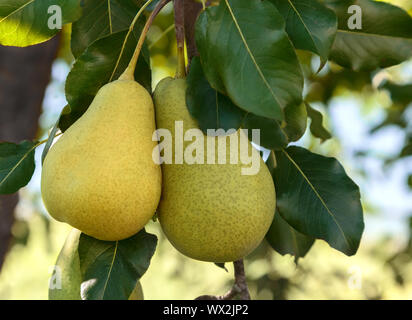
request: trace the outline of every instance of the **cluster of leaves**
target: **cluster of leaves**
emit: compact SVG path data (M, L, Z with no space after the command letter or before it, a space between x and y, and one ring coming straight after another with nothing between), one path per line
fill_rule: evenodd
M71 49L74 59L73 67L67 78L65 90L68 103L51 133L43 154L47 152L58 129L64 131L85 112L99 89L105 84L118 77L126 68L135 49L146 18L145 14L140 17L133 26L132 21L145 1L128 1L114 0L110 1L92 0L82 1L78 0L62 1L53 0L10 1L0 7L0 44L24 47L46 41L56 35L59 30L50 29L47 22L50 16L47 9L52 5L60 5L63 18L63 24L72 23ZM128 297L133 289L129 284L135 284L147 269L156 246L156 237L143 232L125 241L111 242L100 241L82 234L79 250L87 250L87 255L80 255L81 262L86 266L83 271L85 284L82 288L82 293L86 299L108 299ZM46 141L34 142L24 141L19 144L7 143L0 143L0 194L10 194L16 192L30 181L35 168L34 155L35 149ZM151 74L149 53L146 43L137 64L135 75L136 80L151 92ZM90 278L94 281L86 281Z
M192 60L188 77L187 106L202 130L222 128L261 129L260 145L272 150L268 163L277 191L277 215L266 237L273 248L281 254L291 254L298 258L306 254L316 239L324 239L332 247L348 255L354 255L358 249L364 226L362 209L358 187L347 175L337 160L313 153L306 149L289 145L301 138L305 131L309 116L313 135L325 141L332 136L322 125L322 115L310 106L314 92L310 92L304 99L304 81L316 82L322 89L323 100L330 98L332 85L326 77L321 79L314 75L306 79L297 50L307 51L320 57L320 70L329 60L343 67L352 76L356 77L400 63L412 56L412 18L403 10L390 4L368 0L222 0L206 8L200 15L196 24L196 44L200 55ZM96 93L104 84L116 78L125 68L133 52L145 21L145 14L132 26L132 21L144 1L59 0L6 0L6 5L0 7L0 45L28 46L48 40L58 32L47 27L48 7L54 4L62 6L63 24L72 23L71 49L75 61L66 82L66 96L68 104L55 127L64 131L85 112ZM14 193L29 182L34 169L34 149L43 142L24 142L20 144L0 143L0 193ZM144 46L135 74L136 79L151 92L151 73L148 48ZM354 5L361 9L362 28L353 30L348 27L348 8ZM113 255L107 254L98 265L113 264ZM392 88L391 92L401 99L402 94ZM404 154L411 154L410 146Z
M412 56L412 18L403 10L390 4L368 0L320 1L291 0L243 1L221 0L219 5L207 8L199 17L196 27L196 43L201 57L193 59L188 79L187 103L189 111L198 120L200 128L206 132L206 128L257 128L261 130L260 145L274 151L269 161L277 192L277 215L266 237L274 249L282 254L293 254L297 258L304 256L312 245L315 239L323 239L336 249L348 255L356 253L364 227L362 210L358 187L347 175L336 159L328 158L289 144L300 139L306 130L307 118L311 118L310 131L324 141L332 136L322 125L322 115L309 105L316 93L312 91L303 100L303 85L305 81L325 87L322 100L327 100L332 96L333 86L328 78L312 75L306 79L297 52L302 49L320 57L320 70L328 60L340 65L350 74L350 85L355 86L359 81L370 82L370 72L400 63ZM350 29L348 22L352 15L348 13L348 8L354 5L360 8L361 29Z

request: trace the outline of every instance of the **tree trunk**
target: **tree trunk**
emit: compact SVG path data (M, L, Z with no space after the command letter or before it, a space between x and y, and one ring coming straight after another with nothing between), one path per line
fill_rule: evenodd
M56 56L59 43L59 37L55 37L54 39L45 43L25 48L9 47L0 46L0 141L17 142L24 140L33 140L36 136L38 128L38 120L40 113L45 91L50 79L50 74L52 63ZM2 266L9 247L11 236L11 229L14 219L14 209L18 201L18 193L11 195L0 195L0 270Z

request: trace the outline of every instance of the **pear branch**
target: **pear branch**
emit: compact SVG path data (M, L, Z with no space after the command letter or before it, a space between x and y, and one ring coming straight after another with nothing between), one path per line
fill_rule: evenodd
M134 73L139 56L149 29L153 23L154 20L157 15L166 4L172 0L161 0L156 6L150 15L146 22L142 32L140 36L135 50L132 58L127 68L119 78L121 80L126 80L134 79Z
M174 0L174 9L175 29L177 45L177 65L176 78L185 78L186 74L185 57L185 28L184 23L185 19L184 12L184 8L185 0Z
M191 61L193 57L199 55L196 45L195 40L195 24L198 17L203 7L202 3L194 1L190 1L186 0L184 3L184 20L185 34L187 50L188 58L188 65L190 66ZM207 5L205 2L205 8Z
M235 281L232 287L228 292L221 296L205 295L199 296L194 300L231 300L237 296L242 300L250 300L250 294L247 285L243 259L234 262L234 269Z

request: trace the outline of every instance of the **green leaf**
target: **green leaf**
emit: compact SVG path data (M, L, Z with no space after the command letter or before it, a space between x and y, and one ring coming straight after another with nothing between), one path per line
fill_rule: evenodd
M218 92L211 87L204 75L200 61L198 57L193 57L191 64L190 71L187 77L187 83L186 100L188 109L191 115L196 119L201 130L207 135L207 129L217 129L221 128L225 130L233 129L238 130L245 115L245 112L232 103L232 101L226 96Z
M76 61L66 80L66 96L72 112L61 117L60 128L64 131L85 112L100 88L111 80L116 80L128 65L137 44L137 39L134 32L131 33L127 42L119 64L116 70L116 65L127 31L117 32L96 41L84 51L84 52ZM141 52L135 72L135 77L136 81L143 85L151 93L151 70ZM111 78L113 72L113 78Z
M277 208L281 216L296 230L308 236L324 240L332 247L348 255L353 255L357 251L364 228L363 212L360 200L360 194L358 186L346 175L344 169L336 159L315 154L303 148L293 146L276 153L277 165L273 172L277 195Z
M317 110L311 107L309 103L305 103L308 115L311 119L310 129L312 134L316 137L321 139L322 142L331 138L332 137L328 130L324 128L323 124L323 115Z
M398 64L406 60L412 56L412 17L404 10L388 3L366 0L326 0L325 4L335 11L338 17L338 30L335 41L332 48L331 59L342 66L356 70L373 70L377 68L383 68ZM361 18L362 24L361 29L355 29L351 30L348 26L348 20L354 14L346 12L351 5L358 5L362 10Z
M78 252L79 240L82 233L78 230L73 228L68 235L56 261L55 267L56 265L55 271L50 280L51 282L49 286L49 300L81 300L80 291L82 276L80 268L79 254Z
M281 216L277 211L274 218L274 219L267 234L266 235L266 239L272 248L277 252L282 255L290 254L295 257L295 262L297 262L299 258L303 258L311 248L315 240L314 238L305 235L299 232L289 225Z
M48 40L61 30L49 28L49 19L53 18L55 11L47 12L55 5L61 8L62 20L62 25L72 22L80 18L82 13L81 0L2 0L0 6L0 45L23 47L40 43Z
M24 141L19 144L9 143L5 142L0 144L0 194L9 194L17 192L21 188L25 186L30 180L34 172L35 167L34 156L36 146L38 145L30 141Z
M214 89L228 96L237 106L256 115L276 120L284 120L283 110L288 105L300 104L303 87L303 77L299 62L293 47L286 33L284 20L274 5L268 1L252 0L221 0L219 6L207 8L199 17L196 24L196 41L206 78Z
M288 141L290 142L299 140L305 132L307 127L307 120L308 116L305 104L301 102L301 104L294 106L288 106L285 111L285 118L286 126L284 127L284 131L288 137Z
M134 236L125 240L113 242L97 240L84 234L81 235L79 245L79 253L81 270L83 275L83 281L81 287L81 295L82 299L91 300L127 300L135 287L136 283L143 275L149 267L151 258L154 254L157 242L157 237L142 230Z
M286 22L286 30L294 45L298 49L306 50L314 53L320 56L323 64L327 61L333 43L336 35L337 27L337 19L335 13L324 5L316 0L270 0L277 8L282 15Z
M258 144L268 149L279 150L287 146L289 142L299 140L306 130L307 120L307 115L305 105L301 104L296 106L288 106L285 111L285 121L281 124L276 120L258 116L251 113L246 114L242 122L242 128L248 129L249 140L252 140L252 129L260 129L260 141Z
M227 272L228 272L228 270L225 265L225 263L213 263L220 268L221 268Z
M266 239L273 249L282 255L289 254L295 256L295 263L297 263L299 258L304 257L312 246L315 240L314 238L307 236L299 232L287 223L278 212L276 212L271 226L266 235ZM271 151L266 164L272 176L274 175L274 171L277 165L275 155L273 151Z
M384 89L389 91L391 99L394 103L398 103L406 106L407 105L411 102L412 102L412 84L397 84L390 81L386 81L378 87L380 88L378 89Z
M364 90L365 86L371 86L371 72L360 72L338 67L333 67L325 74L313 76L310 77L310 83L307 94L305 97L305 101L310 102L323 102L326 106L339 90L345 89L349 90L353 93L360 93Z
M242 128L247 129L248 133L249 140L252 141L252 129L260 129L260 142L253 141L266 148L270 149L279 150L287 146L288 142L288 138L285 132L281 127L277 120L270 119L258 116L251 113L248 113L242 123Z
M273 177L274 171L277 165L276 162L275 152L272 150L269 155L268 160L267 158L266 164L268 168L268 169Z
M112 1L92 0L85 0L84 15L72 25L71 47L73 55L77 58L88 46L96 40L116 32L128 30L134 17L140 8L141 6L135 1L111 0Z

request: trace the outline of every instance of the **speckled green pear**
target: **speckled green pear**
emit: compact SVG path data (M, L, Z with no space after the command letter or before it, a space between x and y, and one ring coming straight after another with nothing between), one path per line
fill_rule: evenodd
M50 215L59 221L65 222L87 234L98 239L113 241L128 238L142 229L155 213L161 193L161 168L153 161L152 152L156 145L151 136L155 130L155 121L152 97L142 86L132 79L120 79L107 84L100 89L90 106L83 116L72 125L51 148L45 159L42 172L41 190L44 203Z
M82 280L78 250L79 240L81 233L79 230L73 228L69 234L59 255L56 262L56 266L59 268L58 274L61 280L59 284L54 280L52 286L49 286L49 300L81 300L80 288ZM134 289L129 298L129 300L144 300L143 291L140 282L138 281ZM55 273L54 277L56 277Z
M219 139L226 139L227 145L227 164L162 164L163 179L162 194L158 210L159 218L162 228L167 237L174 247L184 254L194 259L216 262L227 262L241 259L255 249L263 239L272 222L275 210L275 190L272 178L264 162L259 155L260 169L256 175L241 175L241 169L245 165L241 163L233 164L229 163L229 136L216 137L206 136L206 140L214 139L217 148ZM175 121L179 120L183 121L184 132L191 128L198 128L197 124L191 117L185 104L186 80L167 78L159 83L154 94L157 128L169 129L174 137L175 131ZM248 141L249 147L248 152L258 153ZM244 134L240 130L232 135ZM191 143L185 141L184 148Z

